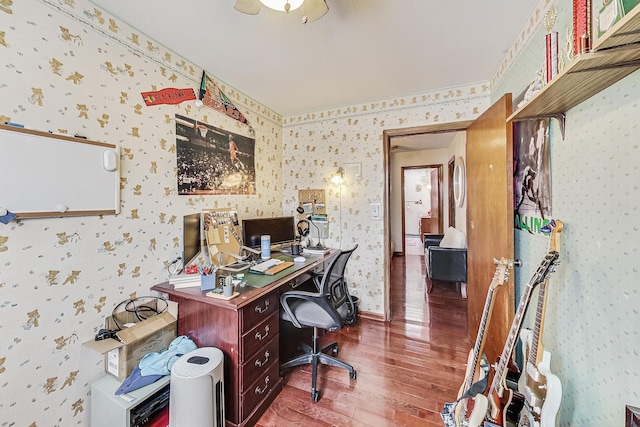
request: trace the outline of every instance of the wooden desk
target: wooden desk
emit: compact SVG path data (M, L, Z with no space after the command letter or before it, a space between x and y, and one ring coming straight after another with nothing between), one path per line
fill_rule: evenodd
M332 252L325 256L308 257L305 263L296 263L288 269L271 276L255 274L245 271L246 287L235 287L241 295L228 301L209 297L197 287L175 289L167 282L153 286L151 289L168 295L169 299L178 303L178 335L187 335L200 347L216 347L224 352L226 418L228 426L253 426L282 389L282 379L279 372L280 360L280 339L279 298L281 293L299 285L309 279L314 271L323 270L324 264L336 251ZM290 261L294 257L279 254L274 256Z

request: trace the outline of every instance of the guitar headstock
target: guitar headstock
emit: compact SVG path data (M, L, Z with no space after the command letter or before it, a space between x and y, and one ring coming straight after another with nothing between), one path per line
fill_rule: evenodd
M552 220L540 230L551 233L548 252L542 262L535 274L532 280L532 284L536 285L548 279L551 273L555 271L554 267L558 262L560 246L560 239L559 234L564 230L564 225L562 221L556 220Z
M510 270L513 269L514 261L503 257L500 260L494 259L494 263L496 266L493 279L490 285L491 290L495 290L499 286L507 282L510 274Z
M552 220L547 224L540 230L546 233L549 232L551 233L548 252L560 252L560 241L559 234L563 231L564 227L564 223L559 220Z

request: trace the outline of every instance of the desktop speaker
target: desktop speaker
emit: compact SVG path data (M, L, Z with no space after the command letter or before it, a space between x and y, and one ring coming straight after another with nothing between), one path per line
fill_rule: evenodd
M224 394L224 385L223 354L221 350L211 347L204 347L192 351L180 357L173 365L171 371L169 417L171 427L225 427Z

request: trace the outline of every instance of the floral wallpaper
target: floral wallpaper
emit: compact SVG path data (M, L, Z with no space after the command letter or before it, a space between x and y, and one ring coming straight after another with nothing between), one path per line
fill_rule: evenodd
M283 126L283 212L292 215L298 205L298 189L325 187L330 236L326 243L333 247L349 248L360 245L347 266L348 284L360 298L360 309L383 316L384 308L384 268L383 215L378 219L371 219L371 203L383 205L384 180L383 135L384 130L468 120L472 120L488 107L489 86L485 83L467 85L408 96L388 99L285 118ZM338 168L354 162L361 163L361 180L347 178L346 183L340 187L330 181Z
M150 286L167 279L169 263L181 255L181 216L209 208L236 207L241 217L274 216L295 212L298 189L325 188L331 233L327 245L345 247L360 243L348 280L362 297L362 310L382 314L382 220L369 221L369 203L382 201L383 163L382 130L474 118L488 105L489 85L481 83L284 118L219 80L218 85L247 118L256 140L256 195L230 196L178 196L176 186L175 114L185 116L244 136L251 133L247 127L213 110L195 107L195 102L147 107L140 94L165 88L199 88L202 70L83 0L0 0L0 122L12 121L36 128L121 145L121 214L115 215L17 220L0 228L0 425L48 426L89 425L90 384L104 374L102 356L83 346L104 324L104 319L119 302L130 297L148 295ZM362 179L349 181L341 188L330 185L331 174L344 162L361 164Z
M550 0L541 1L491 82L482 82L286 117L282 117L221 81L218 85L248 119L256 139L256 195L179 197L176 190L175 113L244 135L248 128L208 108L197 108L194 102L146 107L139 93L171 87L198 88L202 70L83 0L0 0L0 122L10 121L70 135L76 134L121 145L121 215L22 220L0 227L0 426L48 426L89 425L90 384L103 374L103 357L82 346L103 324L104 318L122 299L149 294L151 285L167 279L167 265L181 254L181 216L208 208L236 207L242 217L295 214L300 189L324 189L330 230L326 245L345 248L360 244L347 270L348 283L361 298L360 309L376 315L383 314L383 219L371 219L371 204L383 204L384 168L382 133L386 130L473 119L503 92L521 93L534 75L541 50L536 44ZM633 243L640 237L632 217L638 210L638 132L634 123L640 87L636 73L567 113L567 138L560 140L556 126L552 130L552 161L554 212L567 223L561 256L563 263L552 280L544 342L553 354L552 369L563 380L564 392L559 418L561 425L621 425L624 404L640 405L637 390L638 295L633 286L638 280L638 253ZM515 249L526 265L517 272L517 282L521 287L547 247L545 240L517 233ZM361 164L361 179L350 176L342 187L331 183L331 177L339 166ZM568 5L558 3L557 31L565 32Z
M117 304L128 297L150 295L150 286L168 279L167 265L182 254L182 216L208 208L236 207L242 217L281 215L282 209L282 118L237 90L217 81L220 87L247 118L254 131L256 146L256 195L236 196L177 196L175 118L176 113L242 135L248 135L250 128L207 107L197 108L193 100L176 105L146 106L140 93L168 88L199 88L202 70L99 10L85 0L0 0L0 122L12 121L41 130L71 135L80 134L90 139L118 144L121 149L120 193L122 210L116 215L19 220L0 227L0 426L56 426L89 425L90 384L104 374L103 356L81 345L91 339ZM20 176L1 185L20 185Z

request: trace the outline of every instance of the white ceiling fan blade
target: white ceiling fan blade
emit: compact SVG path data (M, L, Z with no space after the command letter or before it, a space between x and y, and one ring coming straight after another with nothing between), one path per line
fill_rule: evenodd
M240 12L247 14L254 15L258 14L261 8L261 4L259 0L235 0L234 8Z
M329 9L326 3L326 0L305 0L304 5L304 10L308 21L312 22L319 19L327 13Z

